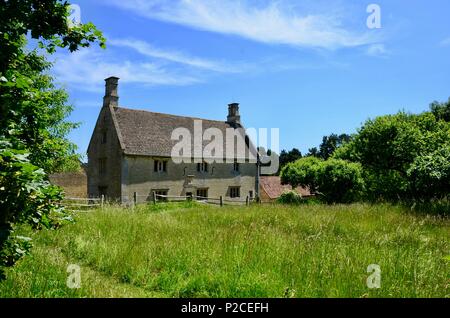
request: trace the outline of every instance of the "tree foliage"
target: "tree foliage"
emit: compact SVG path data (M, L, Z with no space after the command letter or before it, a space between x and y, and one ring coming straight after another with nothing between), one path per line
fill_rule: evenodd
M281 171L281 180L283 184L290 184L294 188L300 186L309 188L312 193L316 192L317 186L317 170L322 160L318 158L314 157L305 157L294 162L287 164Z
M316 182L318 190L321 194L326 202L331 203L349 203L358 200L362 196L365 185L363 177L362 166L358 163L353 163L343 160L333 159L322 162L316 170Z
M440 103L440 102L435 101L430 105L430 109L433 114L436 118L438 120L443 120L447 122L450 122L450 97L447 102Z
M341 146L351 140L351 136L344 134L339 135L335 134L331 134L331 135L323 137L323 141L319 147L318 156L323 159L326 160L331 157L336 150Z
M61 190L48 184L47 173L61 170L76 159L75 147L66 137L69 131L77 125L66 121L73 108L67 104L67 93L54 85L52 77L48 74L51 66L36 48L32 50L27 49L27 36L31 37L40 49L45 49L48 54L54 53L57 48L66 48L72 52L81 47L87 47L93 42L99 42L102 47L105 41L100 31L91 23L68 26L69 3L56 0L0 0L0 163L0 272L2 266L11 266L19 258L25 254L31 243L27 239L15 240L14 230L17 225L23 223L33 224L35 228L54 226L54 217L64 212L57 203L62 197Z
M417 190L417 176L424 174L418 174L417 166L412 170L414 163L419 164L418 159L423 157L427 158L443 146L450 144L450 123L438 119L432 112L427 112L417 115L401 112L395 115L382 116L372 120L368 120L362 127L352 141L337 150L334 157L360 163L364 168L364 173L367 185L367 194L369 198L393 200L430 199L434 194Z
M281 171L281 169L289 163L297 161L297 160L302 158L302 154L301 151L296 148L291 149L290 151L282 150L279 156L279 164L280 168L279 171Z
M407 172L408 177L411 181L413 193L418 197L433 198L433 197L442 198L450 194L450 143L429 154L418 156L411 165Z
M364 188L364 182L361 164L348 162L344 160L332 159L325 161L319 158L313 157L307 157L287 165L281 172L282 183L289 184L294 187L300 186L308 188L314 193L320 194L327 203L344 203L351 202L360 197Z
M319 150L312 148L308 157L287 165L281 172L282 181L295 186L301 185L311 187L321 193L328 202L347 202L361 198L373 201L382 200L427 202L431 200L445 198L450 195L450 117L450 100L446 103L435 102L430 105L430 111L419 114L400 112L394 115L381 116L367 121L354 136L332 134L324 138Z

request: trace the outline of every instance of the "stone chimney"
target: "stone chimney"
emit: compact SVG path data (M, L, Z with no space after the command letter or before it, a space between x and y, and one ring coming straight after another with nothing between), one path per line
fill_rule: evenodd
M227 122L232 124L236 124L240 125L241 121L240 123L239 104L237 103L233 103L228 105L228 113Z
M118 95L118 84L119 78L117 77L110 77L106 79L105 80L106 84L105 89L105 93L103 107L113 106L114 107L118 107L119 96Z

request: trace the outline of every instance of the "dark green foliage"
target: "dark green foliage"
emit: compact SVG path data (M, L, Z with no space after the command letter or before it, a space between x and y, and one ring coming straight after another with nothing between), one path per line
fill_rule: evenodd
M288 163L297 161L297 160L302 158L302 156L301 151L296 148L291 149L293 150L287 151L285 150L281 151L279 158L280 169L284 167Z
M446 103L441 103L436 101L434 102L430 105L430 109L433 114L436 118L438 120L443 120L447 122L450 122L450 97Z
M346 134L336 135L338 134L330 134L332 135L323 137L323 141L319 148L319 152L316 155L325 160L326 160L331 157L336 150L341 146L351 140L350 136Z
M314 157L320 157L320 153L317 147L314 147L309 149L307 155L305 156L309 157L311 156Z

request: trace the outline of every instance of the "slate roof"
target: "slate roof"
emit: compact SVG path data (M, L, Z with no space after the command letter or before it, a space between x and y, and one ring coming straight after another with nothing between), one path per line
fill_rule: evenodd
M290 185L282 185L281 180L279 176L260 176L260 184L262 188L266 193L270 199L276 199L280 197L282 193L293 190ZM298 193L303 197L311 196L310 190L300 187L298 187L294 190Z
M121 107L114 107L115 119L124 153L128 155L147 156L171 157L172 147L180 141L171 140L173 130L177 128L185 128L190 131L192 138L192 147L194 147L194 120L202 120L203 133L207 128L216 128L222 131L225 148L226 136L226 129L234 126L224 121L219 121L165 114L141 110L129 109ZM202 147L207 145L212 141L204 140ZM239 156L239 158L248 158L248 153L245 157ZM194 148L191 148L192 154L194 156Z

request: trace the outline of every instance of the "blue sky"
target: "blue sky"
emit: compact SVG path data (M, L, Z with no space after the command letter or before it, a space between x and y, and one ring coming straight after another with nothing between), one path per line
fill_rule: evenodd
M189 0L101 0L97 1L73 0L80 6L82 22L92 22L103 31L108 40L106 50L94 47L71 54L62 51L51 57L55 63L53 71L59 84L67 88L75 110L69 119L82 122L82 126L71 134L71 138L79 147L80 153L85 153L104 95L104 78L113 75L120 77L120 105L125 107L212 119L225 120L229 102L240 102L242 120L246 127L263 128L280 128L280 149L299 148L302 152L321 143L322 136L332 133L352 133L367 119L378 115L394 113L401 109L412 112L425 111L432 100L447 100L450 94L450 2L446 0L420 1L390 0L383 1L301 0L257 1L253 0L230 1L220 0L201 1ZM368 29L366 22L369 15L366 10L370 3L378 4L381 9L381 29Z

